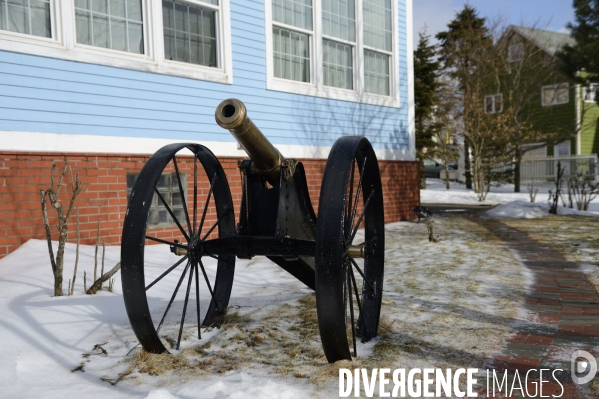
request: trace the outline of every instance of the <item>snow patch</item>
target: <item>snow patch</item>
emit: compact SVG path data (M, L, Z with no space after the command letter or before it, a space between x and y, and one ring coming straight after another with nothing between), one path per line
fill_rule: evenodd
M500 205L486 212L485 215L492 218L503 218L526 219L534 219L549 216L549 204L543 203L534 203L522 201L515 201ZM592 216L599 217L599 213L580 211L561 206L558 206L557 213L559 215L569 215Z

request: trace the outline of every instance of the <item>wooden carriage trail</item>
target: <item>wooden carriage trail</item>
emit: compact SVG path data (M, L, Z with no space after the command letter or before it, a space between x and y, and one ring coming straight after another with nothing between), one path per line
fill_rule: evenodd
M593 382L580 386L573 383L571 376L570 355L577 350L586 350L599 360L599 294L576 263L568 261L562 253L550 247L532 239L525 233L508 226L499 220L485 219L476 216L471 219L483 226L504 242L517 257L523 266L533 273L535 283L527 294L525 307L529 323L523 323L516 328L520 331L510 339L504 354L496 357L489 368L500 370L508 370L513 374L517 369L521 377L530 369L550 369L552 372L544 372L543 380L551 379L551 383L547 382L543 383L543 396L560 395L562 387L550 377L554 369L563 369L555 374L563 386L564 393L561 398L599 398L598 386L592 389ZM530 394L534 393L534 386L530 386Z

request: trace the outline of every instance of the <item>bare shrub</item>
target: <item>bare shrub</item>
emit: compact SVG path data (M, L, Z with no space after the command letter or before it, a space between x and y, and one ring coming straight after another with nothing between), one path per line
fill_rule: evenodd
M562 182L563 178L564 170L561 165L561 162L558 161L557 168L557 173L555 183L555 187L556 185L555 191L549 190L549 197L548 199L550 207L549 212L551 214L557 214L557 209L559 200L562 195Z
M55 184L55 180L54 176L56 167L55 163L52 164L51 173L51 186L46 190L40 188L40 195L43 219L46 233L51 264L54 276L54 296L63 296L62 284L63 280L64 256L64 250L68 235L68 221L76 199L83 187L78 174L73 178L72 170L68 165L68 159L59 178L58 184ZM52 207L56 210L58 222L57 228L59 233L59 243L55 259L53 251L51 232L46 205L46 198L48 198ZM68 169L70 173L72 193L68 208L65 210L58 199L64 176L65 176Z
M538 194L538 187L535 186L535 182L534 181L530 181L527 187L531 203L535 203L537 192Z

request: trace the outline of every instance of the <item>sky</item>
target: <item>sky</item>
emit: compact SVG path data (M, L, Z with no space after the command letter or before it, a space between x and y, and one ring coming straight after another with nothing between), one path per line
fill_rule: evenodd
M414 32L414 42L416 46L418 39L418 33L427 26L427 33L434 37L437 32L445 30L449 21L453 19L456 13L463 9L464 5L468 3L478 10L480 16L494 21L499 17L508 24L528 26L533 26L543 29L566 32L566 23L574 21L573 0L413 0Z

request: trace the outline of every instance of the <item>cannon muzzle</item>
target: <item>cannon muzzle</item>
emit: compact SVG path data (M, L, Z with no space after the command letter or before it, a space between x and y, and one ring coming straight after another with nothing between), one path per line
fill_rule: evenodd
M227 99L220 103L215 112L215 118L218 125L230 131L248 155L252 161L252 167L254 172L264 176L268 182L274 186L278 185L280 178L280 169L283 158L281 154L267 139L251 120L247 115L247 111L245 105L240 100L234 99Z

